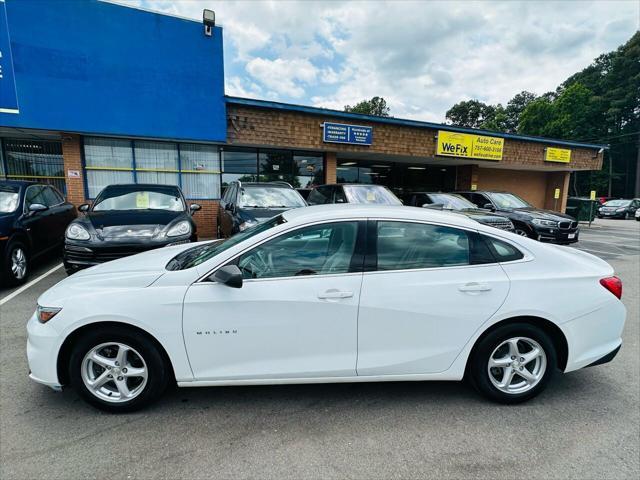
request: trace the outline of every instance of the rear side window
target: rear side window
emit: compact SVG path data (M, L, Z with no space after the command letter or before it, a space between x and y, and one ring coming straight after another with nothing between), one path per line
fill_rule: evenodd
M308 199L308 203L314 205L326 204L331 203L331 189L328 187L319 187L312 190L309 195Z
M379 221L377 227L377 270L396 270L415 269L467 265L471 264L470 253L470 240L469 235L466 231L444 226L417 223L384 221Z
M522 259L525 255L515 247L508 243L492 237L482 236L491 251L497 262L507 262Z

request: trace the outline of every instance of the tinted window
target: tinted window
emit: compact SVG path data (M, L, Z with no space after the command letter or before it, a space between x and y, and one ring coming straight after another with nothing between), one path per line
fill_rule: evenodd
M483 238L491 250L495 259L499 262L507 262L521 259L525 256L517 248L506 242L493 238L494 237L483 236Z
M25 197L25 203L27 208L33 204L39 204L46 205L46 201L44 197L43 188L42 186L28 186Z
M434 194L430 194L431 200L436 204L442 204L445 209L462 210L472 208L476 208L474 204L465 198L461 196L456 194L451 194L438 193Z
M347 199L343 188L341 187L334 187L335 192L334 203L347 203Z
M275 239L259 246L240 257L238 265L243 274L244 278L264 278L335 274L346 273L350 271L351 259L355 248L358 226L356 222L338 222L334 223L311 226L286 233Z
M331 187L319 187L312 190L309 195L308 199L308 203L312 205L316 205L325 204L331 203Z
M378 270L393 270L429 268L470 264L470 242L469 235L466 231L444 226L416 223L379 221L377 229L377 256Z
M490 200L483 195L481 194L474 193L472 194L471 195L471 202L473 203L480 208L484 208L485 204L491 203Z
M43 192L44 200L46 201L46 205L50 207L53 206L58 205L63 202L62 198L53 188L49 187L44 187Z

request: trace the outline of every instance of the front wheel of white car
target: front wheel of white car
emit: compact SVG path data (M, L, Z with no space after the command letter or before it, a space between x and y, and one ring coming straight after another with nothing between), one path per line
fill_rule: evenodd
M498 328L483 338L476 346L470 359L469 370L470 379L475 388L486 397L494 401L507 404L520 403L536 396L545 388L557 369L557 356L553 342L543 330L528 324L511 324Z
M127 412L137 410L146 406L160 397L167 384L168 375L167 366L161 354L153 341L143 335L124 329L115 329L110 332L91 332L79 338L73 348L69 364L69 377L72 385L87 402L103 410L111 412Z

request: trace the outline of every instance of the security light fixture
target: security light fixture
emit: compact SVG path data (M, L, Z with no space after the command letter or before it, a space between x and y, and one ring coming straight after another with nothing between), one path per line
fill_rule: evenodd
M215 13L213 10L205 9L204 8L203 13L204 34L207 36L212 36L212 28L215 27Z
M410 167L406 167L410 170L426 170L426 167L414 166L408 166Z
M339 165L344 166L349 166L356 165L356 162L344 162L346 163L342 163Z

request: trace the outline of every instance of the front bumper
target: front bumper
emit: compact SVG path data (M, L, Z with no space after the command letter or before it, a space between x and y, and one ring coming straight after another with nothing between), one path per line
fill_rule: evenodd
M62 386L59 381L57 371L57 358L59 347L59 337L58 332L46 324L42 324L37 320L35 312L27 323L27 356L29 368L29 376L33 381L47 386L56 390L60 390Z
M597 215L600 218L624 218L627 213L626 211L624 212L617 212L613 211L615 212L598 212Z
M169 240L157 241L148 241L144 243L104 242L99 243L77 242L66 241L63 256L63 262L67 270L78 270L140 253L162 247L197 241L197 237L177 237Z
M565 229L534 226L533 230L536 239L542 242L546 242L562 244L568 244L578 242L579 238L579 228L571 228Z

